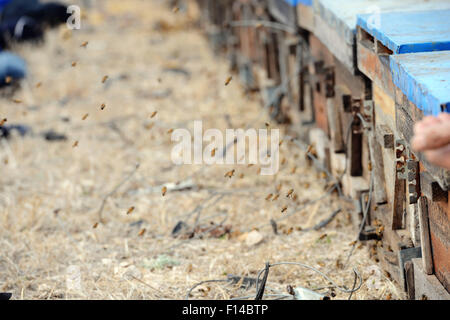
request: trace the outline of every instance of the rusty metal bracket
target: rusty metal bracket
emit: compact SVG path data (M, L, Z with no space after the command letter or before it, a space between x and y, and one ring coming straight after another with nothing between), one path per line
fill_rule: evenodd
M408 179L408 185L409 203L412 204L418 203L417 202L420 195L420 189L419 162L415 160L411 159L407 159Z
M404 140L400 139L401 140L396 140L395 148L396 162L396 171L398 179L402 180L406 180L408 179L406 163L407 156L406 151L406 143Z

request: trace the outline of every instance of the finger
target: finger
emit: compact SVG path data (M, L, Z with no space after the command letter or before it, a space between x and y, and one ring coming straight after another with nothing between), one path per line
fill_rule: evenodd
M445 122L450 121L450 113L448 113L442 112L444 113L440 113L438 116L438 119L442 121L443 122Z
M419 122L415 124L414 128L414 132L417 134L418 134L425 130L425 129L437 124L441 122L441 119L436 117L426 117Z
M432 126L424 128L414 136L411 142L413 149L417 151L431 150L435 149L440 148L450 143L450 122L446 123L436 124Z
M446 147L434 150L428 151L427 150L424 154L428 161L433 164L447 169L450 169L450 145L447 145Z
M430 116L424 117L421 121L416 124L414 130L416 131L414 132L419 132L428 127L436 124L441 122L442 121L441 118Z

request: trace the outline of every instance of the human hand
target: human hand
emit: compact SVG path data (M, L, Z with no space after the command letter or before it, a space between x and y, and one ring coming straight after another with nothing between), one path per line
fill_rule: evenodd
M436 117L428 116L414 126L414 132L415 134L411 142L413 150L420 152L423 152L429 162L438 166L448 169L450 169L450 114L446 113L441 113Z

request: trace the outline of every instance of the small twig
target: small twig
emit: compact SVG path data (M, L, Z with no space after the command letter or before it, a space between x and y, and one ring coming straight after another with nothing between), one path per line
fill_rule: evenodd
M185 298L185 300L189 300L189 297L192 291L197 287L201 285L206 283L219 282L227 282L230 280L220 279L211 279L213 280L208 280L202 281L196 284L192 287L190 289L187 294Z
M157 289L152 286L148 284L142 280L132 275L130 275L131 278L138 281L139 282L150 288L155 291L159 293L162 296L158 296L158 298L162 298L160 297L163 296L163 293Z
M342 210L341 208L340 208L335 211L327 218L315 225L314 227L305 229L301 231L307 231L316 230L316 231L321 229L328 225Z
M98 218L101 223L104 223L104 221L102 217L102 213L107 200L110 197L116 193L120 187L133 177L135 173L136 173L140 166L139 162L137 165L136 163L135 169L124 179L110 192L103 198L101 206L98 212Z
M262 26L270 28L287 32L292 34L296 34L296 30L295 29L283 24L278 23L264 20L246 20L242 21L234 21L230 22L230 26L235 27L255 27Z

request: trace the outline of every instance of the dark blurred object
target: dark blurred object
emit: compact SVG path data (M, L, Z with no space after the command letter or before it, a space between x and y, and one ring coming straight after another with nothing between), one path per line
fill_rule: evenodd
M40 3L39 0L11 0L4 8L1 13L0 17L2 21L17 20L25 16L33 19L40 24L47 25L53 27L66 22L71 15L67 12L67 6L56 2Z
M12 296L12 293L0 293L0 301L10 300Z
M68 137L63 134L58 133L52 130L50 130L48 131L43 133L44 138L48 141L66 141Z
M13 131L16 131L19 135L23 137L24 136L31 132L31 128L27 126L23 125L2 125L4 126L0 126L0 138L4 138L6 139L10 138Z
M11 85L15 82L25 77L26 75L26 65L25 61L18 56L8 52L0 52L0 87Z
M0 48L8 48L8 41L12 40L18 42L32 41L39 42L43 40L44 31L41 25L37 21L32 18L25 16L15 19L10 19L5 21L1 20L0 25L0 31L1 35L0 40Z
M67 11L67 6L56 2L44 3L40 3L39 0L10 0L2 9L0 15L0 32L3 34L0 43L5 48L8 40L20 41L35 40L40 41L43 37L43 32L46 27L54 27L65 22L69 19L70 15Z

